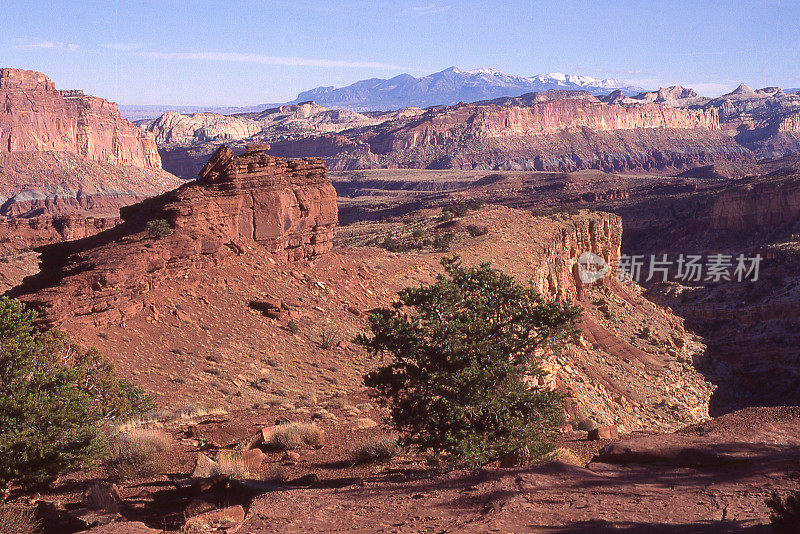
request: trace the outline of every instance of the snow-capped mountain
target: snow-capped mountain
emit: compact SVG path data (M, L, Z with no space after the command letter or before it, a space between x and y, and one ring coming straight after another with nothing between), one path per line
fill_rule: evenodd
M367 111L391 110L415 106L422 107L492 99L505 96L518 96L525 93L554 89L563 90L584 90L594 94L606 94L617 89L628 95L637 94L643 90L615 79L603 79L559 73L542 74L531 77L510 75L489 67L467 70L451 67L442 71L419 78L406 74L402 74L389 79L374 78L360 81L342 88L320 87L300 93L293 103L314 100L323 107Z

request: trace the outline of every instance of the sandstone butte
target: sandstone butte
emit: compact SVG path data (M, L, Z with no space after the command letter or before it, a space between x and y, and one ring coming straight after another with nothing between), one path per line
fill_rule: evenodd
M265 155L263 145L250 146L243 156L236 157L225 144L216 151L195 182L120 210L122 223L111 229L79 241L54 244L43 252L42 273L27 284L49 286L43 297L35 299L45 311L59 312L46 316L52 323L69 316L109 310L120 316L137 303L135 296L171 276L180 276L194 269L203 269L232 254L242 254L255 247L264 249L281 261L311 259L330 250L338 220L336 192L331 184L322 161L318 159L288 160ZM165 219L173 229L170 235L157 239L150 238L146 229L147 222ZM82 276L64 278L64 273L77 267ZM74 297L65 301L62 295L74 292ZM72 253L62 264L63 257Z
M176 187L181 181L161 169L161 160L154 138L121 117L116 104L77 90L59 91L48 77L39 72L5 68L0 70L0 99L4 103L0 109L0 214L10 216L34 216L57 213L91 213L97 215L115 215L118 207Z

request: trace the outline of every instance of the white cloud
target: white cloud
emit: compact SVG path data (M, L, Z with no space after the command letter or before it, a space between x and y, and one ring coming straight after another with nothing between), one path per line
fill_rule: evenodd
M412 17L420 17L443 12L448 10L450 6L438 6L435 2L424 6L412 7L410 11Z
M104 48L117 51L128 52L139 50L145 46L141 43L131 43L117 42L115 43L107 43L103 45Z
M194 52L145 52L137 54L157 59L178 60L215 61L264 64L269 65L303 66L333 68L375 68L380 69L406 71L411 69L407 67L379 62L352 61L294 57L288 56L272 56L249 53Z
M13 48L19 50L47 50L74 51L78 49L79 45L72 43L68 43L57 41L31 40L30 39L13 39Z

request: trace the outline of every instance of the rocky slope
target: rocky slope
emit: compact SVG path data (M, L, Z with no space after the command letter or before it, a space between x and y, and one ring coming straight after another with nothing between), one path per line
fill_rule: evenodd
M47 212L89 211L95 214L110 214L123 205L177 186L179 181L161 169L161 162L154 138L120 117L117 105L100 98L86 95L79 91L58 91L53 83L44 74L16 69L0 69L0 99L3 103L0 113L0 214L16 216L35 216Z
M399 288L435 278L443 254L430 251L397 254L370 247L336 248L309 263L301 261L289 264L252 239L249 206L213 180L124 210L125 224L82 242L51 247L44 255L43 274L29 279L12 293L42 309L47 320L70 332L80 332L87 344L102 346L123 374L160 393L165 403L196 402L215 397L234 406L248 406L271 388L328 398L337 391L362 392L361 374L376 363L361 349L348 341L365 328L365 311L391 302ZM621 233L620 220L613 215L585 213L568 220L556 221L505 208L488 208L457 222L451 229L457 235L451 249L469 263L487 261L523 280L531 280L547 297L579 301L586 311L579 340L548 358L549 384L568 394L567 414L573 425L585 420L616 425L622 430L647 429L671 430L707 418L707 404L713 388L692 368L692 360L703 353L703 345L683 328L680 319L644 299L639 288L613 281L585 286L576 275L576 260L581 251L592 251L613 263L617 257ZM174 235L154 241L135 226L132 217L139 221L161 216L174 221ZM205 373L211 353L236 362ZM473 239L466 230L469 224L487 225L488 235ZM342 341L335 348L321 344L326 335ZM650 339L636 334L645 324L653 330ZM161 340L169 340L175 351L165 355ZM296 335L286 328L290 319L299 327ZM276 367L263 368L266 357L276 362ZM196 195L208 202L198 205ZM254 301L258 310L247 308Z

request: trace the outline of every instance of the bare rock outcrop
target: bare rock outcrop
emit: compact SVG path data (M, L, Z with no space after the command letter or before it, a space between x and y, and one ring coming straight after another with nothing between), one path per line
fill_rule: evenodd
M81 91L57 91L53 82L42 73L17 69L0 69L0 97L4 104L0 111L0 152L22 152L63 151L79 154L89 160L118 165L123 164L141 167L160 168L161 164L154 139L120 117L118 106L101 98L86 95Z
M181 181L161 169L161 161L154 138L120 117L117 105L100 98L86 95L81 91L57 91L53 82L41 73L16 69L0 69L0 161L0 215L35 217L45 214L76 213L105 216L115 216L120 206L129 204L178 186Z
M56 324L67 317L103 314L106 322L118 321L143 307L141 295L168 279L178 279L190 272L212 266L227 257L245 254L254 248L265 249L279 261L312 259L330 250L338 219L335 190L328 179L323 161L312 159L287 161L263 153L268 146L256 146L237 158L224 144L208 162L199 179L178 189L121 209L122 225L82 240L56 244L43 248L42 273L25 281L14 293L37 305L45 314L46 321ZM171 228L167 235L153 235L148 229L148 222L166 220Z

